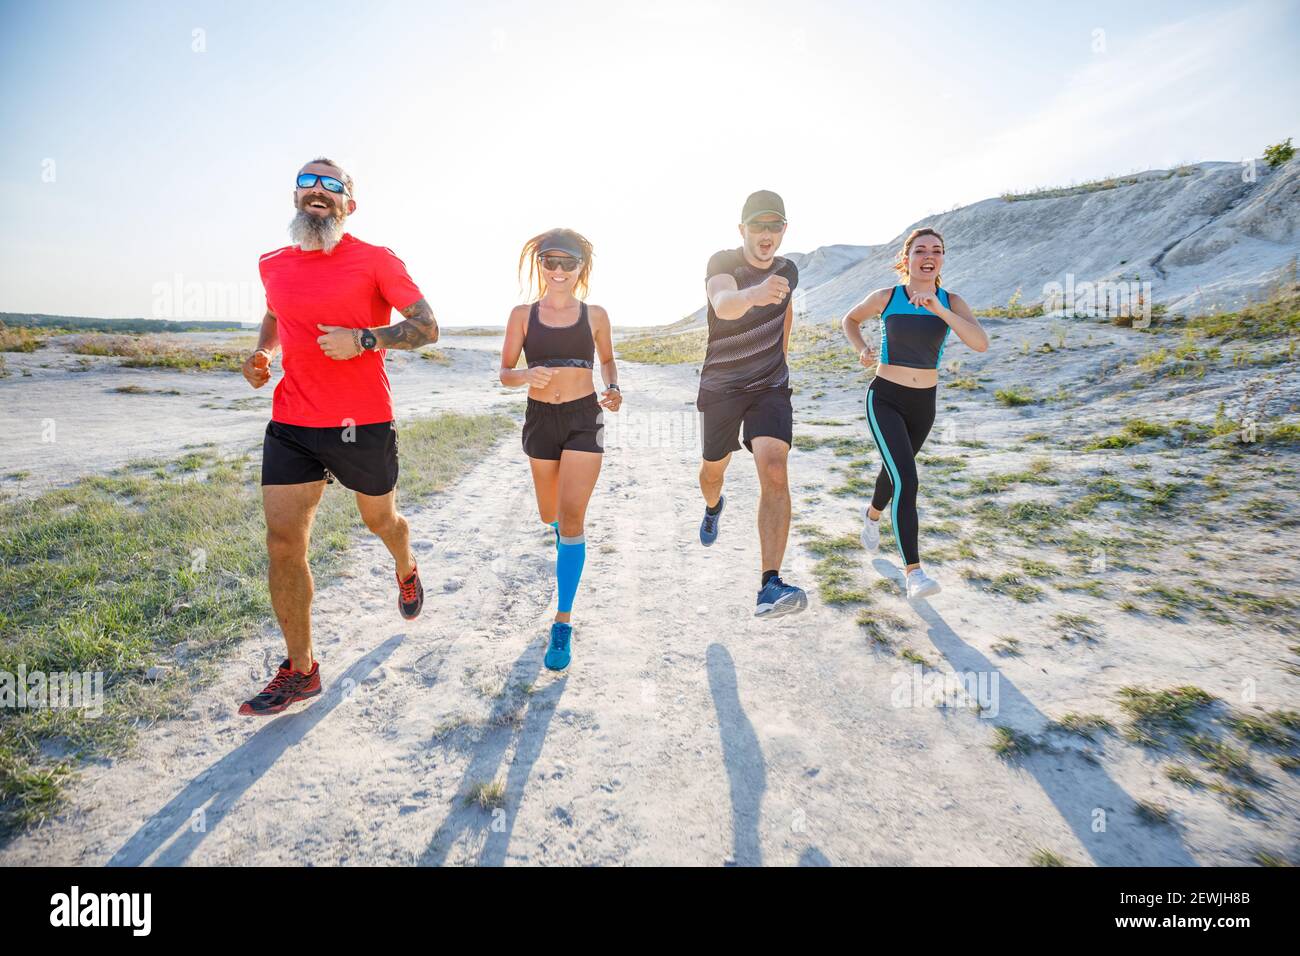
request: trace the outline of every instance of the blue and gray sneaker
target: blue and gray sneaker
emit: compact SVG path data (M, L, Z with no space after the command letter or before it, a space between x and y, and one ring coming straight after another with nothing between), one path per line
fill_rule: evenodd
M718 503L718 510L716 514L709 514L707 509L700 527L700 541L706 547L714 543L718 535L720 515L725 505L725 496L720 496Z
M807 594L800 588L785 584L779 576L771 578L768 582L758 593L755 617L778 617L799 612L807 608Z
M568 666L571 659L570 645L572 634L572 627L569 623L554 622L551 629L550 642L544 658L545 667L554 671L564 671Z

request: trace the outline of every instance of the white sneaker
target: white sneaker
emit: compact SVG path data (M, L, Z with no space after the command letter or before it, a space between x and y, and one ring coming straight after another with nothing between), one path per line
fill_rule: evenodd
M869 517L869 505L863 508L863 525L860 537L862 547L872 554L878 552L880 539L879 518L873 521Z
M906 574L907 598L912 599L924 597L940 592L941 588L939 583L934 579L928 576L922 568L916 568Z

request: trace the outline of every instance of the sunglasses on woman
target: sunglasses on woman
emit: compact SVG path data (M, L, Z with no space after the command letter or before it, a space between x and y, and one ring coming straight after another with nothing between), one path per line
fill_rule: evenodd
M781 232L786 228L787 222L783 220L778 220L774 221L757 221L746 223L747 230L753 233L759 233L766 232L776 234Z
M300 173L297 177L297 187L301 189L308 189L314 187L318 181L328 191L339 194L345 194L347 191L344 183L335 178L318 174Z
M560 270L567 273L575 271L580 265L582 260L566 256L541 256L540 259L543 269L550 270Z

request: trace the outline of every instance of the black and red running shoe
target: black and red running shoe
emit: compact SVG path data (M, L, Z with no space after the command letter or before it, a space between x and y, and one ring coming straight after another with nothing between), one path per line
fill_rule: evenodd
M417 566L413 566L411 573L404 581L398 576L399 593L398 600L398 607L402 617L408 620L413 619L419 615L422 609L424 593Z
M285 659L280 666L276 675L261 693L242 704L239 710L239 715L264 716L280 713L293 703L319 695L322 691L319 673L319 661L314 661L311 671L307 673L292 671L290 659Z

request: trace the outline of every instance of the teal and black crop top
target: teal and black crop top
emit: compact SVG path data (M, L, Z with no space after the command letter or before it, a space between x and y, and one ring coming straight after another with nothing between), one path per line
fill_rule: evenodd
M914 306L909 302L905 286L894 286L890 299L880 316L880 363L913 368L938 369L943 351L950 328L948 324L928 310ZM936 292L944 308L950 308L948 292L941 287Z

